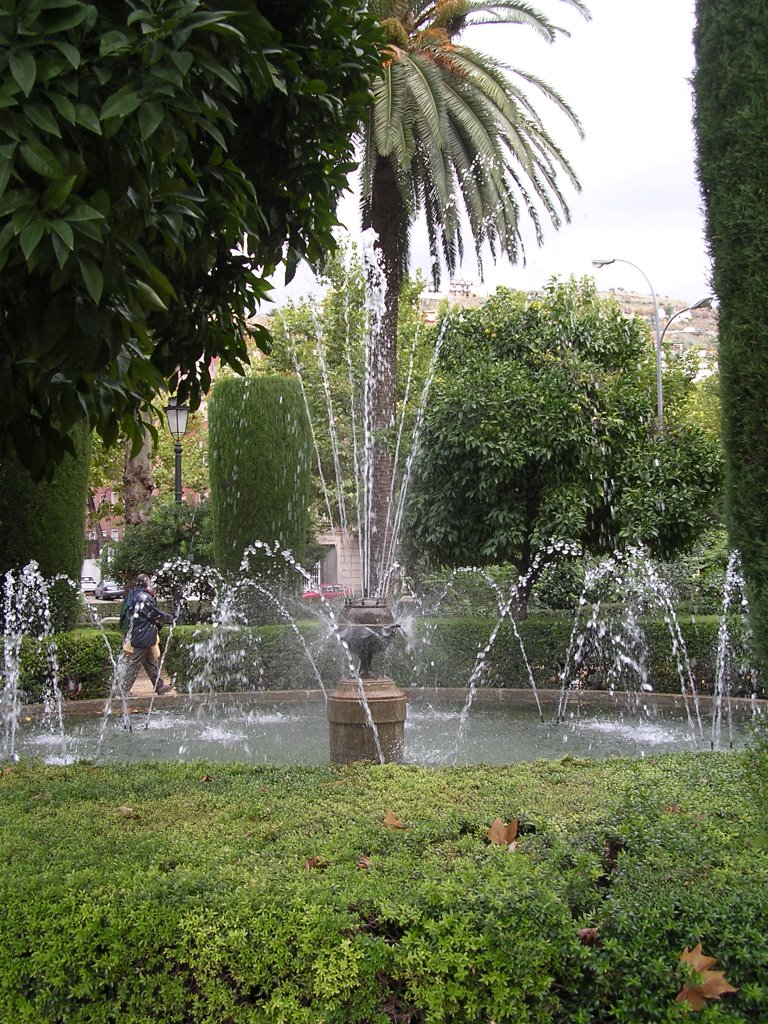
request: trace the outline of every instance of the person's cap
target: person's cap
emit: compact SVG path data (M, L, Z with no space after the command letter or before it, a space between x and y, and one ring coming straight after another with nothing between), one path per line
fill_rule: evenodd
M148 591L152 589L152 579L146 574L142 573L137 575L136 580L137 585L143 589L148 590Z

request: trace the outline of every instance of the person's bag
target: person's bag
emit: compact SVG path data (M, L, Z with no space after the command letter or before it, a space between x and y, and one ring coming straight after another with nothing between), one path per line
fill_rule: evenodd
M119 625L121 630L124 635L128 633L129 631L133 615L133 604L126 598L123 602L120 613L119 620Z

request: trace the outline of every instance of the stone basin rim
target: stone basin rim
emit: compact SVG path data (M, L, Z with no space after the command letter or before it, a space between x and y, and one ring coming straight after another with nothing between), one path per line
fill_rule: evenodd
M325 703L326 699L322 691L315 689L202 692L191 693L181 692L175 696L131 696L125 700L130 713L152 709L165 711L175 707L206 704L266 706L277 704ZM566 712L587 706L604 707L608 710L622 709L628 701L653 704L672 710L684 710L686 703L695 714L694 698L682 694L626 691L577 690L568 693ZM561 689L544 689L540 690L504 688L483 688L476 691L472 704L480 706L501 705L536 706L537 702L547 710L556 709L561 699ZM409 703L415 706L436 701L454 703L459 710L466 702L470 690L462 687L399 687ZM116 696L109 701L102 699L62 700L62 713L65 717L103 714L109 702L112 714L121 714L123 701ZM723 711L730 706L736 714L750 714L755 710L768 716L768 700L743 697L722 697ZM21 717L36 720L42 718L45 712L41 704L22 706ZM701 712L710 714L717 699L710 695L698 694L697 699Z

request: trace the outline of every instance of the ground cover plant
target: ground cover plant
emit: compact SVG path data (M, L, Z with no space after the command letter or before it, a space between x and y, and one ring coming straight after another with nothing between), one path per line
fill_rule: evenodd
M754 782L764 770L764 759L729 753L596 762L567 759L506 767L435 770L390 765L307 768L210 764L42 767L22 762L0 772L0 897L7 912L0 917L0 1005L5 1019L41 1022L289 1022L293 1024L426 1024L480 1022L587 1024L671 1022L753 1022L768 1018L767 850L760 844L765 809Z

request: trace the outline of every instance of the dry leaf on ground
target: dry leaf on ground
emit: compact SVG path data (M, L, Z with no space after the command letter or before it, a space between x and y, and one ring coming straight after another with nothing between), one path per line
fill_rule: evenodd
M330 861L325 857L321 855L316 855L305 860L304 867L305 871L316 870L322 870L326 868L330 865Z
M496 818L487 831L486 834L492 844L503 846L507 846L509 851L516 849L518 842L518 818L514 818L505 824L500 818Z
M395 815L391 808L387 810L383 823L384 826L395 829L405 829L409 827L403 824Z
M686 1002L694 1011L704 1008L707 999L720 999L721 995L739 991L725 979L723 971L712 971L710 968L717 963L717 959L703 954L700 942L692 951L687 946L680 956L680 962L685 965L691 974L691 980L685 983L676 997L676 1002Z

